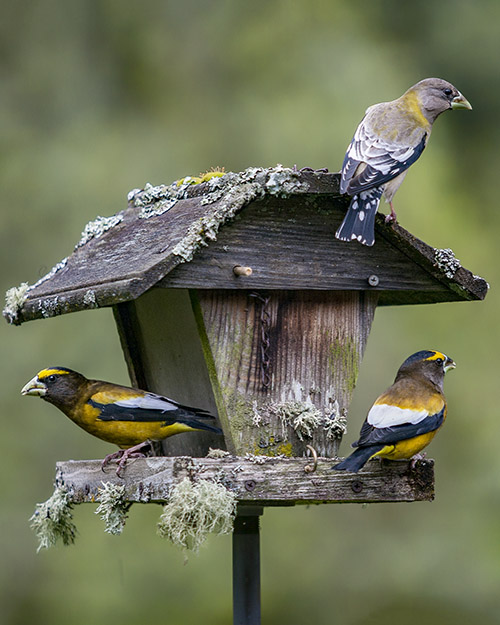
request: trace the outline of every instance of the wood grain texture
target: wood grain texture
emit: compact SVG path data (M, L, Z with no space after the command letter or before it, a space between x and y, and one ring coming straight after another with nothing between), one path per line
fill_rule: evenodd
M281 289L410 291L442 293L445 298L448 288L383 237L372 247L338 241L334 235L345 214L345 208L329 199L279 198L270 197L250 204L241 215L222 229L216 241L199 251L190 263L179 265L159 282L159 286L170 287L248 289ZM235 276L233 270L235 264L252 267L252 276ZM367 280L374 274L378 277L378 285L372 288Z
M31 290L21 309L13 316L6 312L7 320L14 323L97 307L110 306L135 299L160 281L164 286L208 288L345 289L367 289L367 277L373 274L379 276L380 303L385 305L484 299L488 288L486 281L460 266L451 273L436 262L436 250L418 239L399 226L385 224L382 214L376 218L376 242L373 248L337 241L333 236L347 208L348 198L339 195L337 174L302 172L296 175L297 188L284 197L274 196L265 191L263 200L242 204L234 220L224 224L215 242L208 241L208 248L200 248L191 263L181 264L183 259L174 253L175 246L186 236L190 228L208 215L217 215L220 208L218 201L203 203L210 188L206 183L189 189L187 198L179 201L166 212L148 219L140 219L138 208L130 207L122 212L122 222L73 251L63 268ZM232 269L236 263L254 268L252 276L234 276Z
M56 470L56 484L67 489L74 503L95 502L104 481L125 486L125 497L126 501L143 503L156 502L162 503L168 500L170 489L185 478L215 480L236 494L239 503L266 506L288 506L298 504L329 503L364 503L430 501L434 498L434 464L432 460L418 460L413 468L408 461L388 462L371 461L357 474L331 471L331 467L339 461L320 458L315 473L305 473L304 468L310 462L306 459L289 459L267 458L263 465L244 458L231 456L223 459L189 458L184 457L136 459L129 461L121 478L117 477L113 466L109 466L106 473L102 473L100 460L58 462Z
M357 378L358 370L366 344L376 304L376 294L364 292L271 291L264 312L261 299L252 296L252 292L199 290L198 295L208 341L214 365L211 371L212 384L219 387L223 405L219 405L219 414L226 412L229 430L225 434L232 440L228 445L240 455L249 452L254 454L303 456L309 443L320 455L331 456L337 452L340 441L329 436L323 425L315 427L311 437L304 435L302 441L293 428L280 418L284 409L294 411L298 404L317 408L324 419L346 414ZM262 312L268 313L269 363L269 387L263 387L262 370Z

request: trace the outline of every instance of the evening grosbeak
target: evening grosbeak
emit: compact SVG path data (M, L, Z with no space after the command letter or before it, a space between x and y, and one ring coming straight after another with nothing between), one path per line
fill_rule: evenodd
M444 422L447 412L447 406L443 391L443 382L446 371L456 366L452 359L437 351L419 351L406 359L399 369L393 385L377 398L362 426L359 440L351 445L357 448L351 455L332 468L357 473L370 458L377 457L393 460L408 459L417 454L428 445Z
M391 200L402 182L409 168L420 156L428 141L434 121L444 111L450 109L473 109L465 97L449 82L436 78L428 78L419 82L406 91L401 97L393 101L376 104L368 108L346 152L341 172L340 191L353 197L343 222L335 234L337 239L348 241L354 240L369 246L374 244L374 223L381 196L390 204L391 212L385 221L397 221Z
M154 441L159 441L176 434L197 430L205 430L221 434L221 430L212 424L214 417L203 410L186 406L160 395L98 380L90 380L70 369L63 367L50 367L42 370L22 388L21 394L38 396L56 406L75 423L91 434L103 440L117 445L122 449L105 457L103 467L112 459L118 459L117 476L129 457L140 457L144 455L140 450L149 445Z

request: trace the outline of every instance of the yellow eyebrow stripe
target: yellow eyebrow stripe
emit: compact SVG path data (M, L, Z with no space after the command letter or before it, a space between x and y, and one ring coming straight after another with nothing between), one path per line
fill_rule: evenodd
M436 352L431 356L430 356L424 360L431 361L441 359L444 361L445 361L447 357L442 353L440 352Z
M60 375L69 374L69 371L61 369L54 368L52 369L45 369L39 372L37 376L39 380L41 380L51 375Z

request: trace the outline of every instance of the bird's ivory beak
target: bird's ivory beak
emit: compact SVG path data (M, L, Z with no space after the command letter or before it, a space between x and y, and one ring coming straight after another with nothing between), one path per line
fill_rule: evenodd
M445 374L448 370L456 368L456 363L451 359L447 357L447 358L444 364L444 368Z
M472 106L471 105L465 97L460 93L452 99L451 104L451 108L454 109L463 109L472 110Z
M21 393L23 395L39 396L44 397L47 391L47 387L43 383L39 381L37 376L36 376L31 380L22 388Z

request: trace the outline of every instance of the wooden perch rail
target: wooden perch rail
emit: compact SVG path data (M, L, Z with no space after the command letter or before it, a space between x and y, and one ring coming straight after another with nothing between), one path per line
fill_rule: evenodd
M327 503L357 503L431 501L434 497L434 462L430 460L419 460L412 466L408 461L388 462L371 461L357 474L331 471L331 467L339 461L328 458L319 458L316 470L308 473L306 467L311 465L311 458L267 458L261 463L252 459L230 456L217 459L178 456L174 457L157 457L131 460L127 465L122 479L116 476L114 464L101 471L101 460L66 461L57 463L56 485L67 488L74 503L94 502L104 481L125 485L125 497L126 501L143 503L154 502L164 503L168 498L170 489L185 478L214 480L236 493L239 503L266 506L286 506L298 504Z

